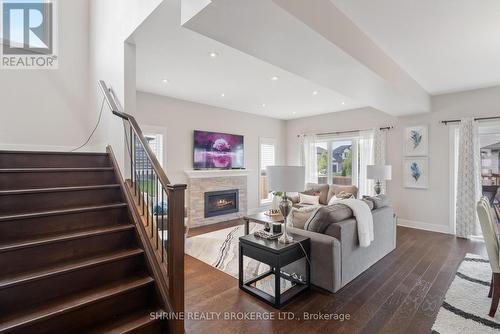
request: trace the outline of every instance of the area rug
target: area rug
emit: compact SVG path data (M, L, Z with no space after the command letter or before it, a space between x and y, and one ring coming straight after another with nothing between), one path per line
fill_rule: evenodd
M466 254L446 295L435 322L433 326L432 333L448 334L449 333L481 333L483 334L500 332L500 310L498 310L494 318L488 316L491 303L491 298L487 297L489 289L492 272L488 260L473 254Z
M185 253L237 279L238 278L239 239L244 233L244 225L239 225L234 227L224 229L192 237L186 238L185 249ZM247 280L256 276L269 270L269 266L252 259L245 257L243 263L244 279ZM269 278L258 282L255 286L265 291L274 297L274 280L273 276L269 276ZM291 283L287 280L281 279L281 291L283 292L292 287ZM258 229L262 229L262 225L250 223L249 228L250 234Z

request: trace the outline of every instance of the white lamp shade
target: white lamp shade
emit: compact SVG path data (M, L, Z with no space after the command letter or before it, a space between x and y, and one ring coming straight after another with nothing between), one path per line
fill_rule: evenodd
M299 192L304 190L305 184L305 167L301 166L269 166L266 168L268 188L269 191L290 192Z
M367 168L367 177L368 179L377 180L391 180L392 178L392 166L388 165L368 165Z

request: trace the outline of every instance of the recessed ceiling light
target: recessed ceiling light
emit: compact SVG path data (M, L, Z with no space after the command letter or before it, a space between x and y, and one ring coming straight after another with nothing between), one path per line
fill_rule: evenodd
M169 83L168 79L163 79L163 81L162 79L163 83Z
M277 76L272 76L270 79L273 81L276 81L280 78Z
M297 113L295 111L291 113L294 115Z
M345 102L343 101L340 103L343 105L345 105Z
M211 58L215 58L219 56L220 55L216 52L212 52L214 51L210 52L209 51L209 55Z
M221 97L225 97L225 93L223 93L222 92Z
M312 94L314 95L318 95L318 91L313 91Z
M264 104L263 102L262 107L265 108L266 106L265 102Z

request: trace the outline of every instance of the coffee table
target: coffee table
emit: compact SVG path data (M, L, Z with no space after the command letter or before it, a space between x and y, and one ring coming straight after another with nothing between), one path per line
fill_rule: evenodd
M275 216L271 216L267 215L263 212L262 212L252 215L244 216L243 218L245 222L245 235L249 235L249 223L252 222L258 223L263 225L267 224L278 223L283 223L284 220L282 215Z

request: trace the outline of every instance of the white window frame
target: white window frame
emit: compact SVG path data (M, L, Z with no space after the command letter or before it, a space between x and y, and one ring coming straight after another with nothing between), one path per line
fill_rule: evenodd
M259 187L258 195L258 199L260 206L267 206L272 202L272 198L265 199L261 200L261 193L262 191L260 179L262 162L261 155L262 157L262 145L266 144L275 146L274 147L274 162L277 163L277 142L276 138L266 137L260 137L259 139L258 158L258 189Z
M161 135L163 140L162 141L162 157L161 161L158 159L161 166L164 169L167 164L167 156L166 152L167 148L167 131L166 127L158 126L144 125L139 126L141 127L144 136L149 135Z
M338 137L318 140L318 142L325 143L327 144L327 184L332 184L333 180L332 156L333 148L333 143L337 141L351 141L352 143L351 150L352 148L352 173L351 177L353 185L358 186L359 180L358 181L359 175L359 152L358 154L359 138L349 136L349 137L340 136Z

